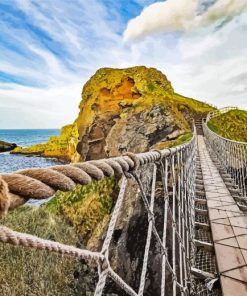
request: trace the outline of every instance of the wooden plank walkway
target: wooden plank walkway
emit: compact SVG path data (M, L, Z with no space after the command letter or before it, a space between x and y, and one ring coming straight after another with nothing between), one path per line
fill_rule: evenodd
M247 217L239 208L237 204L231 195L212 160L211 159L206 147L203 136L198 135L198 146L201 165L206 196L209 214L210 223L215 250L218 269L222 288L222 292L224 296L231 296L235 295L240 296L247 296Z

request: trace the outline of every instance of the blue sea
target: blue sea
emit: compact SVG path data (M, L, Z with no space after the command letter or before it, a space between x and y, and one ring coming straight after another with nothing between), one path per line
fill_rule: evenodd
M29 129L1 130L0 128L0 140L12 143L16 143L18 146L25 147L35 144L42 143L46 143L50 136L57 135L61 134L59 129ZM61 163L58 160L50 158L46 158L35 156L12 155L8 152L4 153L0 153L0 173L7 172L13 172L22 169L33 167L45 167Z

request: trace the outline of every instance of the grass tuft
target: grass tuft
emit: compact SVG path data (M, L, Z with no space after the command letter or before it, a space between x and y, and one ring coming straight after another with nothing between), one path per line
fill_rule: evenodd
M74 271L80 269L81 264L76 259L67 257L45 251L36 250L0 243L0 279L1 295L8 296L19 296L23 295L32 296L44 295L57 296L79 295L76 291L78 290L76 278L74 280ZM71 245L77 245L78 239L75 230L63 219L50 213L42 207L36 208L32 208L28 206L23 206L9 213L7 217L1 219L1 224L18 231L36 235L43 238L60 242Z

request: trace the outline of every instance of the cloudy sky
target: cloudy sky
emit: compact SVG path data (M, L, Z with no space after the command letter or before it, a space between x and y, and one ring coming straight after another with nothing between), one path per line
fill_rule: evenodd
M82 86L99 67L125 67L137 65L144 65L158 68L166 74L178 93L205 101L220 106L232 105L247 109L247 0L169 0L165 1L141 0L0 0L0 128L53 128L72 122L77 116Z

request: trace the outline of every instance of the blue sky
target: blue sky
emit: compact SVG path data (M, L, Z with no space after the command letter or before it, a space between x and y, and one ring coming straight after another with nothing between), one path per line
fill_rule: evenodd
M247 5L241 0L169 0L165 1L139 0L73 0L69 1L63 0L1 0L0 8L0 128L46 128L59 127L73 121L77 116L82 86L97 69L104 66L121 68L141 64L158 68L166 74L177 92L220 106L235 105L247 109L246 89L247 75L245 67L247 60L247 11Z

